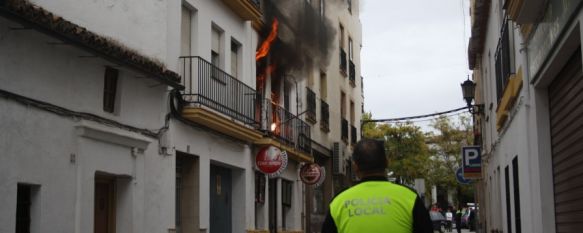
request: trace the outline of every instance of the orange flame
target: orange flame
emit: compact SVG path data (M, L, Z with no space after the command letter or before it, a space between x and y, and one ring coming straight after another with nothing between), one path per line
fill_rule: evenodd
M263 42L259 49L256 53L256 60L258 60L264 57L268 54L272 44L275 39L277 35L278 27L278 21L275 17L272 24L272 29L266 40Z

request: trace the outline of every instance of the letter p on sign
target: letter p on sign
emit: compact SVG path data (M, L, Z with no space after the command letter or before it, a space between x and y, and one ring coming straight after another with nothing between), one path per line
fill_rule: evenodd
M462 148L462 155L463 177L466 179L477 179L481 178L481 152L479 146L470 146Z

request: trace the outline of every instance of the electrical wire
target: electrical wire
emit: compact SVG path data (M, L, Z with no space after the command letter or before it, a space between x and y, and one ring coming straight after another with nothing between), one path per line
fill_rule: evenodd
M140 128L125 124L109 119L89 113L73 111L66 108L38 100L19 95L5 90L0 89L0 97L7 99L13 100L25 106L29 106L55 114L60 116L72 118L73 120L82 119L93 121L102 124L127 130L133 132L139 133L145 136L153 138L159 138L168 127L169 118L167 115L166 119L165 126L157 130L152 130Z
M446 111L431 114L427 114L414 116L406 117L395 118L381 119L377 119L363 120L360 122L364 123L368 123L371 122L375 123L382 122L395 122L411 120L416 119L426 118L438 116L447 114L457 112L468 109L468 107L460 107L462 108L458 108Z

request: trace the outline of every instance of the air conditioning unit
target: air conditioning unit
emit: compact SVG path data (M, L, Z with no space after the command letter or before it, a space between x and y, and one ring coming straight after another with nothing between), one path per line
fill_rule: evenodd
M338 142L334 142L336 143L333 143L332 153L333 173L335 175L342 175L346 174L346 169L344 165L345 162L344 157L344 149L342 143Z

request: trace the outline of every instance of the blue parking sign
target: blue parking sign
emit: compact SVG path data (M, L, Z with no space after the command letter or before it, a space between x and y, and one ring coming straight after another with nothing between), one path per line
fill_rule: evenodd
M466 147L462 147L462 169L464 179L477 179L481 178L481 150L480 146L468 146Z

